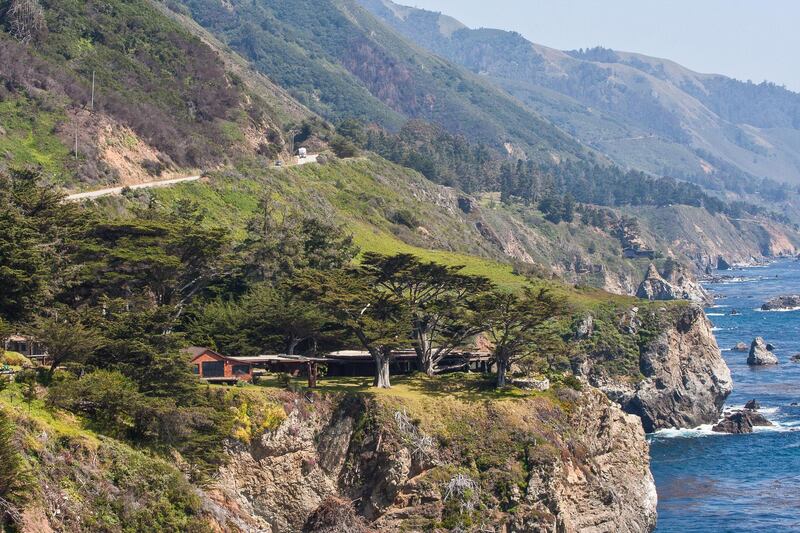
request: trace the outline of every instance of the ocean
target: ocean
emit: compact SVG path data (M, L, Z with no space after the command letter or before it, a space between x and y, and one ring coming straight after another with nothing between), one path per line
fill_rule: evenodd
M749 435L724 435L711 432L710 425L688 430L662 430L650 436L652 469L658 490L658 533L685 532L770 532L800 531L800 407L791 403L800 403L800 363L790 362L790 356L800 353L800 310L779 312L763 312L758 308L769 298L780 295L800 294L800 261L784 260L764 266L715 273L721 275L736 276L733 280L710 284L705 287L721 298L705 311L713 323L716 337L734 379L734 389L725 407L742 407L748 400L755 399L761 403L761 413L777 425L772 428L756 428L756 433ZM747 354L730 350L739 342L749 344L758 335L774 345L780 364L773 367L751 368L746 364ZM735 308L740 314L730 315Z

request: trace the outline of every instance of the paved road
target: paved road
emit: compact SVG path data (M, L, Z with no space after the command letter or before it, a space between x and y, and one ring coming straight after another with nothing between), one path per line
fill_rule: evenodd
M67 201L78 201L108 196L120 195L126 186L122 186L81 193L73 194L66 197ZM165 187L171 186L179 183L196 181L200 179L199 175L179 178L135 184L127 186L127 188L132 190Z
M120 186L69 195L65 199L69 201L78 201L103 197L120 195L126 186ZM181 183L195 181L199 180L201 176L190 176L186 177L135 184L127 186L128 189L133 190L166 187ZM299 165L303 165L317 162L318 155L314 154L309 154L304 158L294 157L294 166Z
M294 159L295 165L302 165L312 163L317 163L318 154L308 154L305 158L301 158L295 155Z

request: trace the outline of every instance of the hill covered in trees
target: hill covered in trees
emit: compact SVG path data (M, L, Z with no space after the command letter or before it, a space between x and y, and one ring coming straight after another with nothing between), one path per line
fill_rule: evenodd
M537 160L550 159L552 155L567 157L582 154L585 150L568 136L503 92L466 70L412 45L388 29L354 1L306 1L255 2L235 0L225 4L211 0L183 0L168 3L179 11L183 8L202 25L250 61L260 71L291 92L294 97L333 123L352 117L396 131L410 118L419 118L442 125L448 131L501 148L506 142L515 145Z

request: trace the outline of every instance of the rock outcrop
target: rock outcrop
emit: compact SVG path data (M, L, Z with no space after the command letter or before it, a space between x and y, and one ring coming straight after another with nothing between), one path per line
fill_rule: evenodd
M713 302L713 298L685 269L677 265L671 266L667 273L667 278L662 277L655 265L651 263L649 267L645 278L638 288L636 296L640 298L655 301L678 300L687 300L695 302L708 304Z
M317 397L311 409L301 397L289 417L276 429L249 445L234 445L215 485L209 491L230 523L247 524L248 530L275 533L306 531L390 532L458 529L461 515L483 523L487 531L537 531L648 532L655 528L657 496L649 465L649 449L639 419L622 411L597 390L588 387L582 393L562 388L555 391L570 408L564 410L541 398L459 407L477 418L453 436L450 444L433 432L449 427L447 419L460 404L451 399L433 427L410 417L401 400L345 396ZM463 447L473 445L473 439L490 439L480 447L508 439L507 424L513 424L521 446L528 446L524 470L514 471L514 452L491 455L487 446L481 460L486 476L474 467L475 456ZM489 418L493 421L474 436L461 433ZM523 444L525 436L543 438L542 445ZM513 514L502 510L513 506Z
M732 349L732 351L745 353L749 351L749 347L746 343L742 342L738 342Z
M747 360L747 364L751 366L765 366L778 364L779 360L770 350L762 337L757 337L752 342Z
M753 433L753 428L761 426L772 426L773 424L762 415L751 409L743 409L745 410L735 411L729 414L721 421L712 427L712 431L721 433L738 434L746 434Z
M789 310L800 309L800 295L791 295L789 296L781 296L771 299L763 304L760 308L764 311Z
M654 264L650 263L645 279L644 279L637 290L636 297L653 301L656 300L673 300L677 298L675 288L664 279L658 271Z
M725 400L732 390L732 378L711 330L711 324L699 306L691 305L681 310L671 325L651 342L642 352L640 358L640 370L644 378L637 382L626 380L595 377L590 379L628 412L641 417L645 431L650 432L663 428L685 428L718 421Z

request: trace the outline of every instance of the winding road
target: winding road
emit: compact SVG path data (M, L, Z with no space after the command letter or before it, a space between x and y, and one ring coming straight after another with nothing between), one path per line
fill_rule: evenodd
M90 199L94 199L107 196L113 196L120 195L125 188L132 190L153 188L166 187L181 183L196 181L202 177L198 175L172 179L149 182L124 186L115 187L68 195L66 198L67 201L80 201Z
M165 187L187 182L191 182L199 180L201 176L197 175L178 178L141 183L124 186L120 186L73 194L66 196L66 201L80 201L94 199L102 197L120 195L126 188L130 190L145 189ZM304 158L294 157L294 164L288 167L308 164L317 162L317 154L310 154ZM275 167L278 168L289 168L287 167Z

